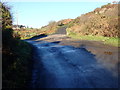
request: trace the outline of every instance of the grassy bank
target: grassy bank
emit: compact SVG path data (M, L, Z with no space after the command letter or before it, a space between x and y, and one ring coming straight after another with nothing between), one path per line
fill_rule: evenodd
M120 43L118 42L120 39L120 38L108 37L99 36L85 35L86 36L81 35L71 32L69 32L68 36L75 39L86 40L90 40L94 41L92 40L97 41L101 41L105 44L106 44L118 47L119 45L120 47Z
M27 84L30 79L31 75L31 70L30 70L32 66L32 49L31 45L30 45L27 43L23 41L19 40L13 40L15 44L16 43L18 44L9 48L11 48L11 51L8 51L4 49L3 54L3 61L2 59L3 63L2 61L3 65L3 69L2 78L3 78L2 83L2 87L5 88L23 88L27 87Z

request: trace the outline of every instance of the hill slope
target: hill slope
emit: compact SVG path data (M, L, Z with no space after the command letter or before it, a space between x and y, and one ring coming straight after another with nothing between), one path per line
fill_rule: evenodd
M105 5L100 8L97 8L93 11L80 16L81 17L78 17L71 22L69 24L67 30L69 35L70 33L71 32L76 33L80 35L95 35L109 37L118 37L118 31L119 27L118 24L118 20L120 20L119 14L120 15L119 13L118 15L118 4L107 4L109 5Z
M65 19L58 21L59 22L53 21L49 22L49 24L39 29L34 29L29 32L28 33L29 29L27 30L23 30L25 35L19 35L23 38L28 38L41 34L67 34L69 36L74 37L74 36L81 39L81 38L85 40L95 40L104 41L108 42L112 44L116 44L115 46L119 45L118 44L119 34L119 30L120 28L118 24L118 21L120 21L120 12L118 12L118 4L108 4L106 5L101 6L101 8L96 8L95 10L82 15L74 19ZM21 34L23 34L22 30L20 30ZM33 34L34 32L34 36ZM84 36L86 37L83 37Z

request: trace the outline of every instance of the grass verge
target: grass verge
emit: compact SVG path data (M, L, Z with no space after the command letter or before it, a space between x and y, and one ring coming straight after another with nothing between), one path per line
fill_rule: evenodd
M120 47L120 42L119 44L120 38L108 37L99 36L85 35L86 36L76 34L76 33L71 32L67 35L70 37L75 39L86 40L99 41L101 41L105 44L112 45L113 46Z

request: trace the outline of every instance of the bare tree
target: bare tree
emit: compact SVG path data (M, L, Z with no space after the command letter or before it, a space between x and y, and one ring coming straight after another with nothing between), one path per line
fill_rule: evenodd
M49 25L49 30L52 30L56 25L56 21L50 21L48 27Z

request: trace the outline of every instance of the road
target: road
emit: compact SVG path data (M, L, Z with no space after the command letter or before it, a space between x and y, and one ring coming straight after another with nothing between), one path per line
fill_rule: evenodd
M64 36L61 38L61 35L56 35L56 36L52 38L52 36L50 37L45 37L40 39L34 40L28 40L26 41L33 45L34 49L34 53L33 57L34 63L33 73L32 80L30 86L30 87L35 88L117 88L118 86L118 77L117 75L113 75L111 71L106 68L103 64L99 63L95 57L95 55L88 51L86 48L82 47L75 47L71 45L63 45L59 44L61 42L60 39L68 38ZM51 40L55 39L54 40L54 41Z

